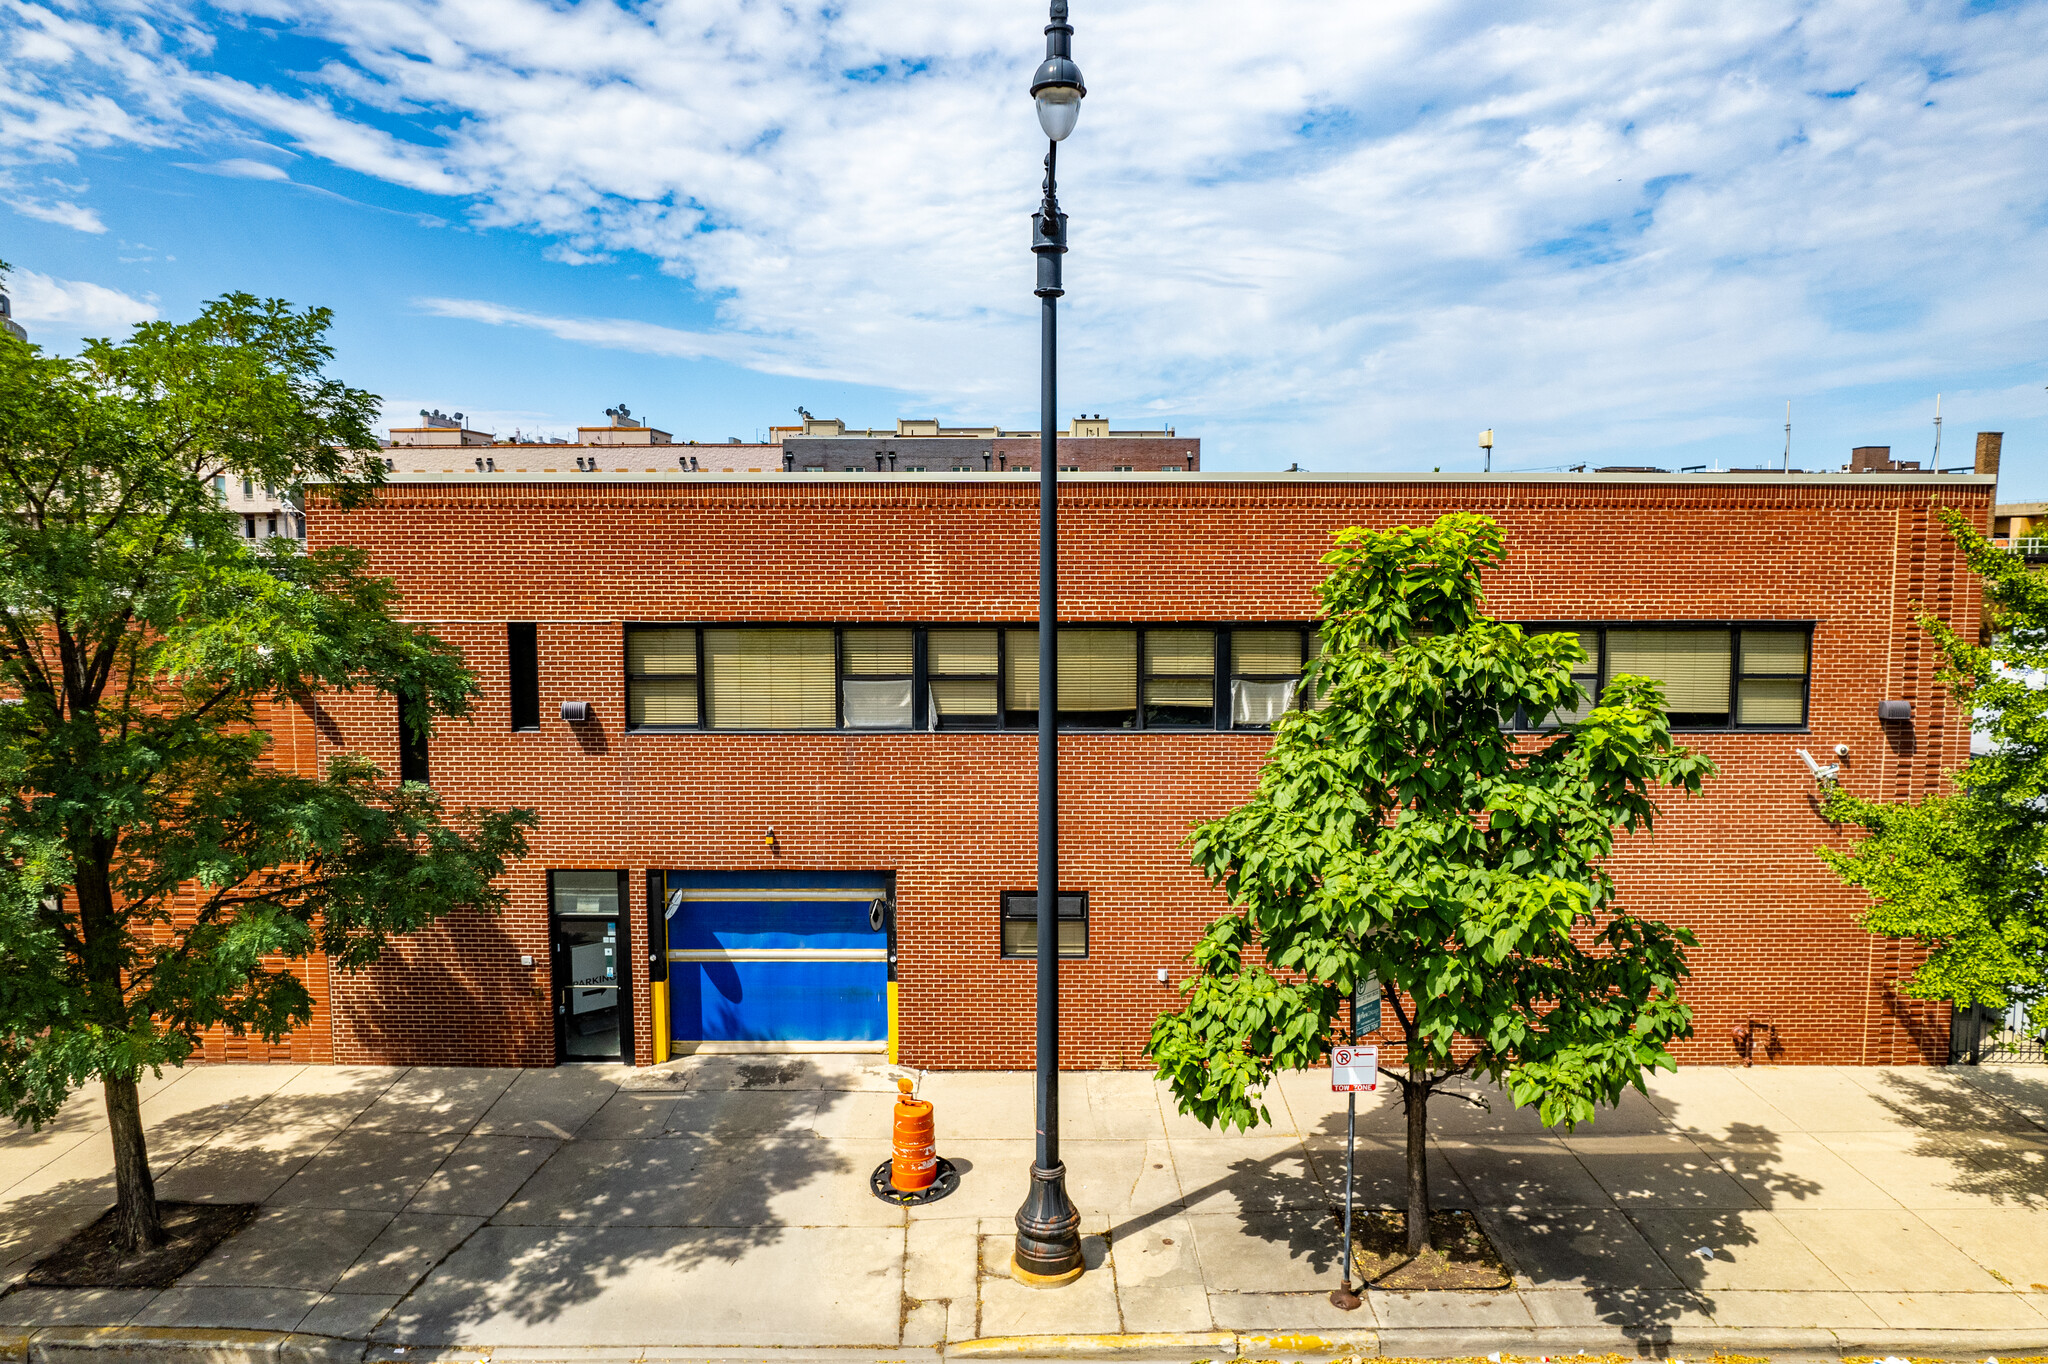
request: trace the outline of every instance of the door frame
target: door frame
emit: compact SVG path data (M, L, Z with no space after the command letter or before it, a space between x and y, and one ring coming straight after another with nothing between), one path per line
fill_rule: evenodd
M555 1064L634 1064L632 970L630 945L631 927L630 872L624 868L572 867L550 868L546 874L546 919L551 982L550 1003L553 1024ZM610 1058L572 1057L567 1054L566 955L558 950L555 882L557 871L583 872L612 871L616 877L617 961L619 1036L619 1055ZM570 918L603 917L569 915Z

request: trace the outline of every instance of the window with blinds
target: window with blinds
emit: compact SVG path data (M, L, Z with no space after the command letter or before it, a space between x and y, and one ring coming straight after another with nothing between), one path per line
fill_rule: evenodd
M1805 724L1809 662L1809 635L1805 629L1792 630L1745 626L1739 633L1740 674L1738 683L1737 722L1742 725L1798 727Z
M1038 945L1037 896L1034 892L1004 892L1002 896L1000 954L1003 958L1036 958ZM1060 892L1056 899L1058 954L1060 958L1080 958L1088 956L1088 893L1084 892Z
M829 628L705 629L703 639L709 722L716 729L830 729L837 728L835 631Z
M1602 674L1601 666L1602 650L1601 631L1594 626L1547 632L1574 635L1587 656L1587 661L1574 668L1572 678L1583 694L1575 705L1559 708L1537 719L1533 727L1540 729L1554 728L1582 720L1589 714L1597 702Z
M844 727L852 729L910 729L913 725L915 635L910 627L845 628L840 638L841 682L841 714Z
M1039 708L1038 631L1025 626L848 626L833 627L633 626L626 631L627 711L631 729L1036 729ZM1071 626L1060 630L1059 721L1061 728L1123 730L1267 729L1296 707L1328 705L1304 673L1320 654L1320 631L1308 626ZM1529 633L1573 634L1587 657L1572 673L1585 696L1547 716L1502 716L1503 729L1550 729L1584 719L1609 678L1624 672L1661 682L1674 728L1801 728L1807 723L1811 627L1802 623L1628 624L1530 624Z
M1057 639L1058 699L1061 724L1095 728L1130 728L1136 725L1138 681L1137 630L1062 628Z
M1213 728L1215 716L1215 631L1203 629L1149 629L1143 630L1145 723L1146 728Z
M1004 724L1011 728L1032 728L1036 726L1039 703L1039 632L1035 629L1008 629L1003 632L1006 675L1003 680Z
M1608 677L1627 674L1649 677L1663 683L1667 711L1674 724L1703 725L1725 724L1729 717L1733 632L1726 629L1607 629Z
M1034 628L991 625L855 625L807 627L646 625L628 627L625 640L628 725L633 730L913 729L1036 729L1039 708L1038 633ZM1317 639L1313 628L1264 626L1245 628L1163 624L1124 627L1086 625L1061 628L1058 723L1068 729L1185 730L1267 726L1303 702L1302 668Z
M998 721L1001 673L1001 632L993 628L932 629L927 631L928 725L933 729L993 727ZM1033 640L1033 663L1035 683L1035 636Z
M626 637L627 703L629 727L637 729L693 728L699 725L700 703L698 631L692 628L629 628Z
M1234 628L1230 633L1231 724L1233 728L1269 728L1299 701L1305 650L1303 629L1297 628Z
M1520 728L1549 728L1583 719L1606 682L1621 673L1650 677L1663 684L1668 715L1673 728L1801 728L1807 723L1811 627L1805 624L1761 623L1659 627L1642 625L1528 626L1530 633L1575 633L1589 659L1574 671L1574 679L1590 696L1572 711L1559 711L1535 724L1524 714L1516 722Z
M1060 724L1081 727L1131 728L1136 722L1138 669L1135 630L1061 629L1058 642ZM1007 726L1023 728L1035 726L1040 697L1037 629L1010 629L1003 632L1008 675L1004 683L1004 707Z

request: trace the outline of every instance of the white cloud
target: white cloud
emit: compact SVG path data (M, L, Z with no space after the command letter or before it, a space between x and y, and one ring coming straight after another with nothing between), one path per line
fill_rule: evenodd
M213 163L174 163L182 168L232 178L286 182L290 181L289 173L278 166L247 158L229 158Z
M773 348L751 338L729 334L694 332L625 319L544 315L484 301L441 297L416 299L417 307L431 315L542 331L564 340L597 347L687 359L718 359L765 371L829 377L810 370L795 368Z
M95 210L62 200L50 204L16 195L11 197L10 205L16 212L28 217L53 223L91 234L102 234L108 229Z
M2038 171L2048 124L2048 6L1975 7L1962 0L1658 0L1598 7L1541 0L1508 13L1468 0L1333 6L1313 1L1139 0L1077 9L1076 55L1091 85L1079 132L1062 150L1063 199L1074 220L1062 338L1067 390L1084 406L1195 421L1251 458L1408 463L1492 424L1519 462L1729 434L1797 397L1894 379L1995 391L2002 382L1951 379L2039 355L2048 332L2048 199ZM1036 15L997 0L804 8L747 0L710 10L673 0L564 7L549 0L243 0L246 12L331 45L332 58L307 77L211 66L203 11L118 12L98 23L21 3L0 95L0 128L17 158L58 159L86 146L257 136L362 175L463 203L473 224L534 233L566 264L643 254L717 304L717 327L701 331L440 299L429 310L574 341L908 389L944 413L1018 420L1034 410L1036 319L1025 233L1042 150L1022 87L1038 57Z
M7 287L16 319L33 332L37 325L55 326L71 332L94 334L124 332L138 322L154 320L160 315L154 305L111 288L88 282L59 279L29 269L17 269L8 276Z

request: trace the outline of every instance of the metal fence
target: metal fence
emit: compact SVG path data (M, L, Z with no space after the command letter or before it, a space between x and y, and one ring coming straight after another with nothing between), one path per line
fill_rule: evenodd
M2048 1048L2041 1033L2028 1031L2026 1006L2015 1004L2003 1012L1984 1005L1953 1009L1950 1051L1950 1063L1976 1064L1983 1063L2048 1063Z

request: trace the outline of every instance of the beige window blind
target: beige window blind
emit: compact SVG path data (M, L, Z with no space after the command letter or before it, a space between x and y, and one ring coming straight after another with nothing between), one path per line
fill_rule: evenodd
M628 688L628 724L633 727L681 725L694 727L698 724L697 683L694 678L678 679L657 678L631 681Z
M1147 677L1144 690L1146 705L1158 707L1212 707L1214 702L1215 636L1210 630L1150 630L1143 634Z
M1650 630L1610 629L1607 636L1610 675L1630 674L1651 677L1664 683L1668 711L1678 714L1721 714L1730 710L1731 636L1727 630Z
M1598 631L1593 629L1578 629L1548 632L1569 635L1575 638L1586 655L1586 661L1574 667L1574 675L1581 677L1597 674L1599 667L1600 643Z
M1740 683L1738 722L1742 724L1772 724L1797 725L1804 721L1804 682L1799 679L1770 679L1748 678Z
M1808 669L1807 636L1804 631L1777 631L1746 629L1741 634L1741 672L1746 675L1754 674L1805 675Z
M1061 629L1058 639L1059 707L1062 711L1095 712L1136 709L1137 700L1137 638L1135 630Z
M627 691L628 724L632 727L669 726L694 726L698 725L697 631L685 629L638 629L629 631L626 638L628 682Z
M927 637L928 671L934 676L969 674L994 675L998 670L997 630L992 629L937 629L929 631Z
M997 682L992 679L932 678L929 683L930 702L939 719L991 717L997 713Z
M1329 707L1329 687L1304 681L1300 689L1300 702L1313 711L1327 711ZM1323 656L1323 631L1309 631L1309 650L1303 662L1304 669Z
M1164 678L1147 678L1145 688L1147 705L1162 706L1208 706L1214 703L1214 682L1212 677Z
M1012 629L1005 632L1005 649L1008 667L1006 710L1033 711L1038 709L1039 678L1038 631L1034 629Z
M834 641L831 629L718 629L705 631L711 726L723 729L832 729L837 723Z
M694 675L697 671L696 631L692 629L635 629L627 634L627 672L638 675Z
M1297 629L1280 630L1234 630L1231 635L1232 673L1238 675L1285 675L1298 673L1302 666L1301 636Z
M1745 675L1739 683L1736 721L1742 724L1796 725L1805 721L1805 675L1809 669L1808 638L1805 631L1743 629L1741 636L1741 672ZM1750 674L1777 674L1772 677L1746 676Z
M1145 632L1146 672L1150 675L1196 676L1213 680L1215 651L1213 631L1204 630L1170 630L1150 629Z
M1319 710L1329 706L1329 687L1319 684L1304 683L1301 693L1305 706ZM1323 640L1320 629L1308 631L1304 667L1320 658L1323 650Z
M843 671L850 676L908 676L913 670L913 631L908 628L849 628L842 632Z
M1573 678L1585 694L1575 705L1558 708L1538 722L1539 728L1574 723L1587 717L1597 702L1600 637L1596 629L1575 629L1547 633L1572 635L1586 655L1586 661L1575 666Z

